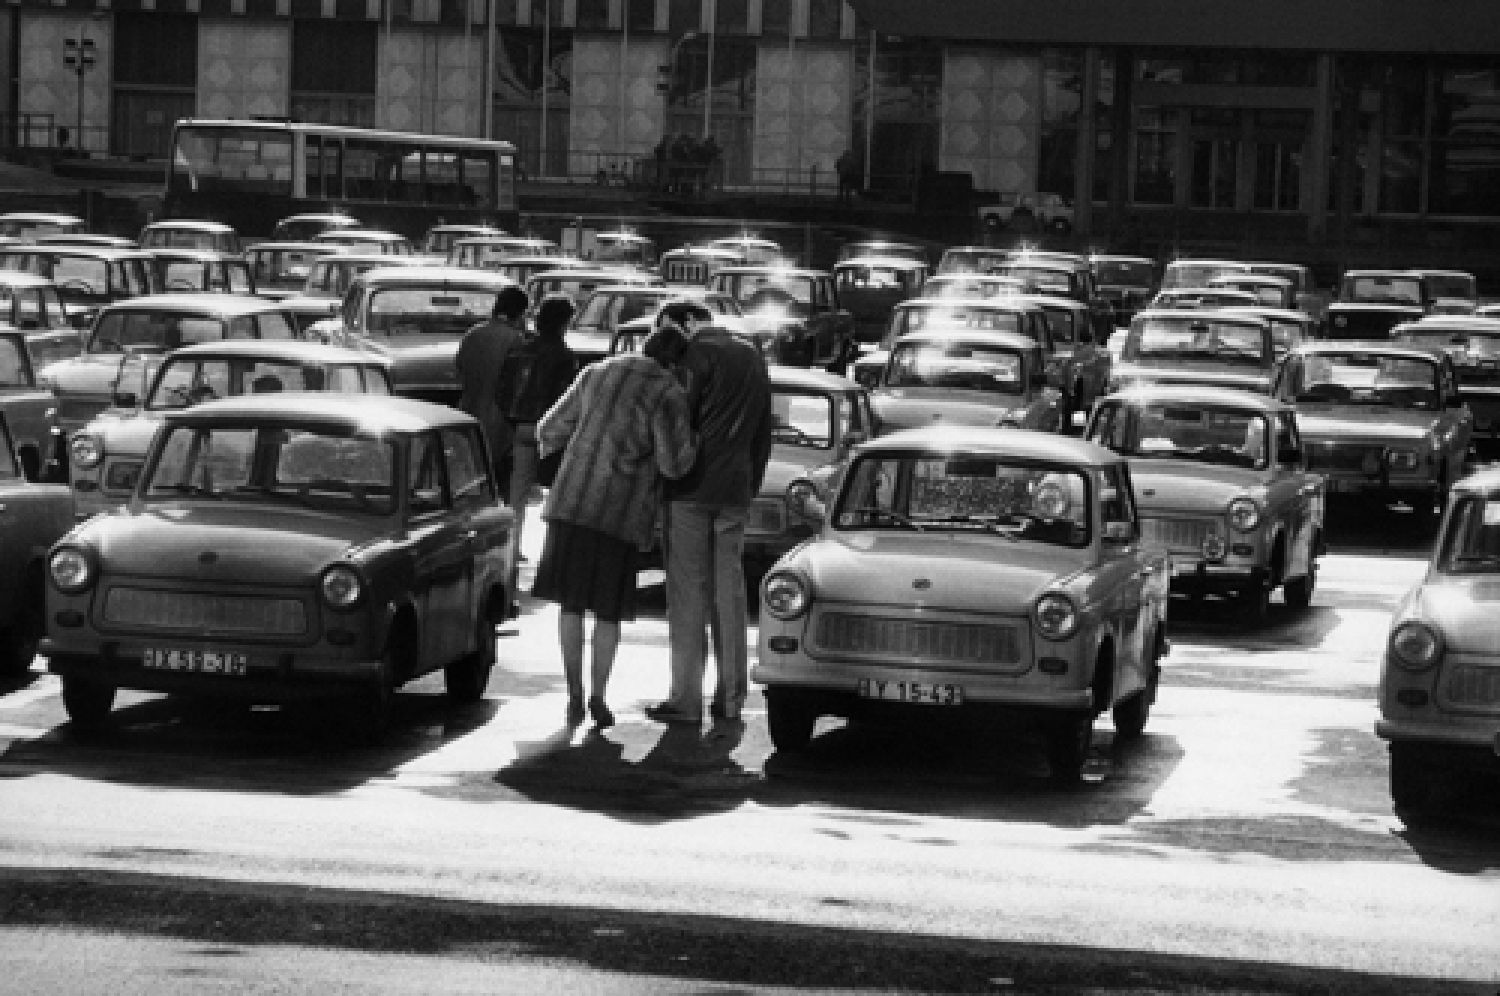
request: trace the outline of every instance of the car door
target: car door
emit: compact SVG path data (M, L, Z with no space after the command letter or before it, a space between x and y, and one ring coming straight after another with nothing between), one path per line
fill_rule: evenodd
M462 653L472 631L468 609L471 597L473 554L467 521L453 513L453 501L442 443L436 430L413 436L409 442L406 481L409 549L413 565L413 597L421 611L420 671L432 670Z
M478 425L442 429L441 436L457 527L467 540L470 559L469 620L486 611L485 599L489 592L502 590L514 576L511 565L516 553L513 543L513 513L497 502L497 487L492 477ZM506 592L507 601L515 599L515 592ZM463 632L474 631L471 624Z
M1474 421L1472 412L1463 401L1459 393L1456 372L1451 357L1444 355L1440 363L1439 378L1440 402L1442 414L1439 436L1443 446L1446 472L1445 483L1449 485L1463 477L1466 459L1472 435Z
M48 414L55 404L55 398L49 390L38 387L36 377L38 366L31 351L28 333L0 334L0 411L4 414L12 433L12 439L24 476L30 480L39 480L49 450L51 428Z
M0 412L0 564L5 566L0 572L0 631L9 626L24 597L38 597L39 578L30 578L24 568L39 557L72 523L72 502L67 487L30 483L24 477L3 412Z
M1271 515L1283 517L1286 542L1286 561L1284 569L1287 576L1296 577L1308 573L1315 558L1318 532L1322 521L1322 489L1321 478L1306 471L1306 460L1294 414L1286 412L1274 418L1275 447L1271 455L1273 471L1268 497Z
M1101 608L1107 628L1115 635L1115 679L1113 683L1115 701L1146 684L1144 642L1151 620L1153 608L1147 590L1153 579L1148 556L1140 549L1141 535L1128 467L1121 463L1102 467L1098 476L1100 526L1102 530L1100 572ZM1112 703L1097 703L1103 708Z

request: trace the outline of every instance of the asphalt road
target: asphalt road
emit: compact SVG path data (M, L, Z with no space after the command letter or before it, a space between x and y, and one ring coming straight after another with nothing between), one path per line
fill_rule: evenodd
M1376 669L1390 606L1421 571L1425 542L1397 518L1357 520L1334 537L1311 612L1294 615L1275 602L1267 625L1249 631L1214 605L1173 604L1173 648L1146 738L1116 747L1105 718L1081 788L1049 786L1039 745L1022 732L993 743L947 727L937 706L921 729L854 728L825 720L811 750L794 760L772 753L758 696L740 723L664 730L641 713L666 690L667 667L660 585L648 585L644 617L627 628L610 697L620 723L606 732L565 728L551 609L535 603L500 635L501 666L479 706L450 709L435 678L405 689L393 735L380 749L329 747L307 716L209 708L158 696L121 694L116 732L102 741L78 740L67 727L54 680L38 665L0 700L0 993L887 991L1399 993L1500 993L1500 788L1480 782L1453 794L1433 819L1409 826L1389 806L1384 747L1372 733Z

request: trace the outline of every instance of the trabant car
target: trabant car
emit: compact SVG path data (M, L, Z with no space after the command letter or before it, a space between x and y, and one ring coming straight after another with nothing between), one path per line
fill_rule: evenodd
M195 219L169 219L149 223L143 227L136 241L140 248L149 250L158 249L185 249L240 254L243 250L238 234L232 226L218 221Z
M897 340L877 386L870 393L881 433L943 422L964 425L1008 426L1062 433L1069 425L1061 392L1051 385L1048 351L1038 340L1016 333L946 330L908 334Z
M1416 321L1395 326L1389 335L1393 342L1442 350L1449 357L1456 375L1459 395L1474 418L1472 441L1477 456L1490 457L1500 452L1500 316L1430 314Z
M986 246L953 246L945 250L940 257L936 270L938 275L959 274L982 274L994 272L995 268L1005 263L1010 255L1008 251L999 248Z
M1319 338L1322 326L1318 319L1303 311L1251 305L1247 306L1235 306L1219 309L1233 313L1241 313L1265 319L1270 325L1275 349L1278 357L1294 349L1303 342Z
M345 394L392 395L388 362L367 352L300 341L225 341L180 348L167 356L147 385L123 385L115 394L113 404L69 439L69 467L76 512L80 519L125 503L133 493L149 443L164 414L210 400L253 393L318 391Z
M1179 287L1204 287L1214 277L1227 274L1251 272L1250 264L1240 261L1205 258L1179 258L1168 262L1163 269L1159 286L1161 290Z
M325 342L340 342L341 327L326 320L337 317L344 297L358 276L372 269L424 265L424 257L374 253L333 251L325 244L322 252L313 259L299 292L281 297L281 302L304 333Z
M763 265L786 262L788 255L786 251L779 243L767 238L745 234L710 239L706 245L714 247L725 248L737 253L747 265Z
M722 267L709 281L709 289L736 298L744 312L750 333L766 358L791 366L821 366L840 374L854 357L857 347L853 315L842 304L832 275L828 271L775 264Z
M280 219L273 228L270 238L275 240L308 241L323 232L341 229L363 227L363 223L352 216L336 212L308 212L293 215Z
M1164 551L1142 545L1128 466L1123 458L1089 442L1008 429L947 427L908 431L881 438L858 448L817 537L791 551L768 572L760 588L759 654L751 676L765 687L770 738L778 751L794 752L807 745L819 716L916 718L950 725L964 718L1018 721L1041 729L1055 780L1076 782L1089 753L1096 716L1111 711L1118 737L1141 735L1157 691L1160 660L1167 650L1168 559Z
M164 292L194 292L240 294L257 294L258 290L249 266L241 255L216 250L175 249L151 249L157 270L158 283Z
M1172 590L1196 597L1209 593L1233 598L1250 622L1266 616L1270 593L1279 588L1288 607L1299 610L1308 607L1316 582L1317 560L1323 549L1324 491L1322 478L1307 471L1294 407L1268 397L1236 390L1188 385L1161 385L1136 388L1101 399L1091 415L1085 437L1129 459L1144 541L1166 547L1172 557Z
M1207 286L1216 289L1234 289L1249 293L1255 297L1254 304L1281 309L1291 309L1296 307L1296 292L1292 283L1286 278L1267 274L1242 273L1238 274L1225 274L1211 278Z
M215 294L168 294L147 296L111 304L100 312L88 334L82 356L50 365L42 381L56 396L55 432L63 443L98 414L113 405L115 392L123 385L139 385L164 354L186 345L230 339L295 339L298 335L290 316L278 303L250 296Z
M83 233L87 228L84 220L73 215L49 212L27 211L14 211L0 214L0 236L17 239L23 242L32 241L39 235Z
M259 294L268 297L285 297L304 292L314 260L333 251L327 245L305 241L280 240L257 243L244 251L243 256L250 270Z
M52 547L47 559L45 655L62 682L63 705L79 730L106 726L118 687L275 703L312 699L334 700L350 734L373 739L386 728L396 687L429 671L444 670L449 698L466 702L481 698L495 659L495 624L506 618L513 515L499 504L482 431L474 418L450 408L402 399L367 400L307 394L233 397L166 414L129 505L82 522Z
M586 301L599 288L609 286L666 287L658 276L644 271L588 264L581 266L567 264L534 273L524 285L533 313L545 296L556 294L565 295L573 302L576 314L581 312Z
M1421 525L1431 529L1450 486L1463 475L1474 419L1459 393L1452 363L1441 351L1377 340L1376 342L1311 342L1290 353L1278 368L1271 394L1296 406L1309 469L1324 475L1330 495L1367 497L1384 503L1408 503Z
M1430 314L1473 314L1478 304L1477 280L1474 274L1460 270L1419 268L1414 271L1423 276L1430 299L1427 307Z
M1395 325L1418 319L1428 311L1431 300L1425 277L1413 270L1358 269L1345 271L1340 278L1337 297L1327 307L1325 336L1337 340L1373 340L1385 337Z
M46 246L30 245L0 247L0 268L38 274L52 280L68 310L69 320L77 327L86 328L99 309L107 304L159 291L152 254L144 250L59 244Z
M491 236L473 236L456 239L448 252L447 265L491 269L497 264L515 256L564 256L560 246L552 240L533 236L495 235Z
M1065 254L1043 253L1012 253L1006 262L995 268L991 272L1021 279L1033 285L1035 293L1068 298L1081 302L1089 307L1095 336L1100 341L1105 341L1114 329L1113 306L1098 293L1092 269L1086 258Z
M627 231L600 231L593 234L593 244L580 253L584 259L598 265L623 265L648 269L655 268L658 263L658 251L654 240L639 233Z
M985 228L995 230L1011 228L1024 232L1049 232L1064 236L1072 230L1075 212L1071 198L1055 192L1020 192L1008 191L1000 193L998 202L979 206L978 213L980 222Z
M1393 611L1380 670L1376 734L1389 743L1389 791L1395 807L1418 816L1437 802L1448 785L1463 774L1500 772L1500 613L1496 612L1496 591L1500 584L1500 471L1489 469L1455 483L1446 516L1424 577L1401 599Z
M1094 274L1097 292L1111 307L1113 324L1117 327L1125 325L1134 314L1145 307L1155 295L1157 288L1157 265L1152 258L1140 256L1112 254L1096 254L1088 257Z
M392 383L397 394L456 406L461 390L454 361L459 343L466 331L490 317L499 291L516 284L498 273L448 266L397 266L369 270L358 276L342 303L339 316L341 331L331 342L370 350L390 358Z
M1094 314L1088 306L1074 299L1040 294L1023 294L1016 297L1018 303L1034 304L1042 310L1050 337L1051 366L1056 384L1063 392L1065 409L1068 414L1086 414L1096 399L1108 391L1112 366L1112 357L1102 341L1095 336Z
M918 262L930 264L928 253L924 247L913 243L875 239L845 242L839 247L835 262L868 257L907 259Z
M410 239L401 234L383 230L360 228L342 228L325 231L313 237L311 241L356 252L380 253L388 255L415 255L415 248Z
M447 256L457 241L464 238L495 236L506 236L507 232L494 226L481 224L445 224L430 225L424 236L420 250L421 254Z
M655 315L661 306L667 302L684 296L680 289L663 284L657 285L605 284L595 288L578 307L566 335L566 342L582 367L610 355L616 335L627 322ZM533 311L540 305L542 298L533 298Z
M0 270L0 325L8 325L23 330L76 330L54 282L50 279L36 274L11 270Z
M757 582L775 560L817 532L822 521L802 515L805 505L788 502L788 489L795 481L825 497L834 490L854 446L873 437L875 419L866 389L846 378L820 371L775 365L768 367L774 421L772 450L759 493L753 504L745 531L743 558L748 578Z
M0 592L0 679L12 679L29 669L44 631L44 565L46 552L72 526L73 504L65 486L37 484L26 475L12 443L4 411L0 409L0 503L4 512L4 527L0 529Z
M713 274L725 266L745 263L746 259L741 253L728 247L693 244L687 244L661 253L658 270L664 281L671 284L683 284L695 286L704 286Z
M1290 281L1294 289L1295 301L1294 308L1311 314L1316 318L1321 318L1322 310L1326 306L1327 300L1318 290L1312 270L1307 264L1279 261L1251 261L1245 264L1249 273L1264 274L1282 277Z
M852 378L868 387L877 387L889 359L890 352L898 340L909 334L925 331L986 331L1015 333L1036 340L1052 352L1050 329L1045 310L1033 300L1015 294L982 299L947 297L922 297L900 303L893 308L884 333L876 348L862 353L853 364Z
M51 426L56 400L42 373L52 365L79 356L83 347L83 336L69 325L51 329L37 328L20 329L0 324L0 413L4 413L10 428L15 457L28 480L40 481L55 452Z
M1111 376L1111 391L1139 383L1189 383L1238 388L1263 393L1267 390L1277 355L1269 321L1253 315L1224 310L1153 309L1138 313L1132 320Z
M893 256L856 256L836 262L832 268L833 279L841 301L853 317L856 338L863 342L873 342L880 339L889 321L892 308L899 302L921 296L931 267L925 261Z

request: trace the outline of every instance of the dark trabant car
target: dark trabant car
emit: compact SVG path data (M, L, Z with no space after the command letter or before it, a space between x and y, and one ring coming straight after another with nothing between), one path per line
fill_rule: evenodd
M1500 471L1489 469L1457 482L1426 575L1400 600L1392 614L1386 649L1381 664L1375 733L1390 743L1389 788L1396 807L1417 813L1436 802L1447 782L1466 773L1500 774L1500 606Z
M58 244L54 245L24 245L0 247L0 269L16 270L38 274L52 280L68 310L69 319L76 327L86 327L100 308L111 303L153 293L159 289L153 257L149 251L99 246Z
M1144 539L1166 547L1172 557L1173 590L1197 597L1207 593L1234 596L1250 622L1265 618L1270 593L1280 587L1287 605L1300 610L1308 606L1316 580L1316 562L1323 544L1324 495L1322 478L1307 471L1294 408L1264 395L1229 389L1191 385L1159 385L1136 388L1102 398L1091 415L1086 437L1130 459Z
M1140 383L1187 383L1236 388L1264 393L1269 385L1277 355L1272 328L1267 320L1248 313L1217 309L1151 309L1138 313L1132 320L1111 375L1112 391Z
M38 484L27 480L13 446L4 414L0 411L0 512L4 512L0 533L0 653L0 679L11 679L27 669L35 656L43 630L44 561L48 548L72 526L73 504L66 487Z
M1500 453L1500 316L1492 317L1469 315L1439 314L1426 316L1418 321L1397 325L1391 332L1391 341L1441 350L1450 358L1457 377L1459 394L1474 417L1472 442L1478 456L1491 458Z
M80 333L70 327L59 329L19 329L0 325L0 413L4 413L12 432L17 457L27 480L38 480L52 455L54 443L51 429L55 397L41 374L48 366L80 355L83 343Z
M747 330L765 356L783 364L804 367L821 366L840 374L854 357L857 348L854 317L842 303L832 274L827 271L773 264L723 267L710 278L709 289L735 297L745 314Z
M1309 468L1324 475L1330 495L1364 497L1383 503L1406 502L1426 528L1432 528L1450 485L1463 475L1474 420L1458 390L1452 363L1442 352L1423 347L1381 342L1309 342L1290 353L1279 367L1271 394L1296 406Z
M279 298L301 293L305 289L314 260L330 252L326 245L304 241L258 242L243 253L259 294L266 297Z
M245 395L166 414L130 504L82 523L53 546L47 558L45 654L62 681L64 706L78 728L105 725L118 687L275 703L325 697L336 699L350 732L363 738L384 731L398 685L442 668L450 698L468 702L482 697L495 657L495 624L506 618L513 515L500 505L479 423L454 409L416 401L303 395Z
M140 248L149 250L158 249L181 249L200 250L238 255L243 248L236 230L231 226L222 222L200 219L168 219L150 223L143 227L136 241Z
M258 289L248 263L240 254L211 250L170 248L151 250L157 270L158 284L164 292L175 293L192 292L255 295Z

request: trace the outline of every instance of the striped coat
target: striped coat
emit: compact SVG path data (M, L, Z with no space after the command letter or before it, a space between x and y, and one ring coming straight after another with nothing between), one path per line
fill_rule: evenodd
M653 359L635 353L615 355L585 368L537 425L539 456L566 446L558 473L543 508L543 519L565 521L610 535L646 549L651 545L660 497L662 477L678 478L692 466L697 451L684 391L671 374Z

